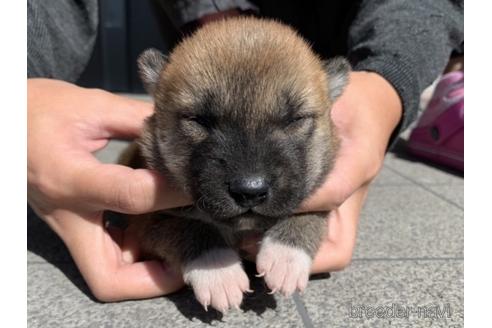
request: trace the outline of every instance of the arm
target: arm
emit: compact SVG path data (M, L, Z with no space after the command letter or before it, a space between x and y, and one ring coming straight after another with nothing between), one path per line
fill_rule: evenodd
M463 12L463 1L447 0L399 1L395 0L373 1L367 0L362 2L356 17L349 30L348 42L349 48L349 59L353 65L355 71L368 71L377 73L385 79L397 92L402 102L403 110L403 116L392 136L392 141L416 118L420 96L423 90L435 80L444 69L453 50L459 49L464 39Z
M453 49L459 48L463 40L463 11L462 2L429 0L420 2L388 0L384 1L364 1L349 31L349 57L355 69L348 87L334 107L332 117L340 132L342 141L341 151L333 172L322 187L305 203L304 210L334 208L330 214L328 233L323 244L314 261L312 271L317 272L341 269L349 264L355 244L356 229L360 211L366 195L368 186L381 168L388 145L416 118L420 94L443 70Z
M95 296L102 301L152 297L175 291L183 285L181 276L158 261L135 262L135 255L139 248L132 240L133 236L117 229L107 230L104 225L103 211L108 209L124 213L143 213L183 205L187 202L183 196L172 190L164 179L153 171L100 163L92 154L106 145L110 138L121 137L137 137L145 118L153 113L151 104L122 97L100 90L86 89L61 81L45 79L29 79L27 84L28 96L28 112L27 195L30 206L60 237L66 245L82 275Z
M306 202L306 209L324 209L335 208L362 186L368 184L377 174L382 165L385 153L390 142L416 118L420 93L443 71L453 49L458 48L463 41L463 9L459 2L426 0L418 2L405 2L393 0L383 1L363 1L349 31L349 58L356 72L352 74L348 88L332 109L332 117L341 134L342 146L334 170L326 182L311 199Z
M85 67L90 57L96 39L98 23L98 0L72 1L38 1L30 0L27 4L27 49L28 53L27 64L28 78L36 77L55 78L71 82L75 82Z

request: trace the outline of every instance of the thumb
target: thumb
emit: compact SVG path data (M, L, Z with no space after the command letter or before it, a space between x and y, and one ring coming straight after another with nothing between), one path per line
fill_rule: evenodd
M371 173L368 167L377 166L368 164L366 158L360 153L355 150L362 146L351 144L348 140L341 148L332 170L321 187L319 188L301 204L300 211L304 211L329 210L337 208L358 189L369 182L372 177L376 175L377 171Z
M95 206L94 210L110 210L123 213L132 214L140 214L158 210L184 206L191 203L190 197L172 187L168 181L161 175L154 171L146 169L133 169L122 165L112 164L103 164L96 162L87 167L80 169L75 173L75 180L72 184L75 189L72 193L85 201L90 205Z

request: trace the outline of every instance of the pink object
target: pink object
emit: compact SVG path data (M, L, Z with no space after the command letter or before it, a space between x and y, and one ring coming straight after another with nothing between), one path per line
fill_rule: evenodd
M449 166L462 171L464 170L464 73L460 71L445 74L437 85L432 98L423 114L419 120L417 125L413 130L408 142L408 147L411 153L415 155L443 165Z

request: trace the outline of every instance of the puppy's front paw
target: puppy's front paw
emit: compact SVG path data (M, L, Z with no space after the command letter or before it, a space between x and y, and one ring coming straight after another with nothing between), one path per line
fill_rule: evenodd
M302 249L291 247L266 237L262 242L257 258L256 264L259 275L263 276L268 287L274 292L279 291L286 296L290 296L295 290L304 291L307 285L312 261L311 257Z
M207 311L208 304L224 314L230 308L238 308L242 301L243 293L249 289L249 280L241 265L241 261L235 252L229 249L215 249L204 254L187 264L184 268L183 276L186 283L192 286L197 299Z

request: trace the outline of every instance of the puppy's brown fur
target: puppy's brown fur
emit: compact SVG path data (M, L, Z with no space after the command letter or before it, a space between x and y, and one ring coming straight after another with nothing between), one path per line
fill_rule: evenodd
M195 107L200 98L213 91L225 108L230 108L229 115L241 118L248 129L252 131L279 115L277 108L281 90L289 90L306 102L305 106L318 116L316 134L309 148L312 166L309 171L312 176L318 176L323 168L319 165L325 162L324 158L333 158L337 148L336 135L333 131L329 109L333 104L330 89L334 90L340 88L340 83L345 83L335 77L329 81L325 68L326 65L290 27L268 20L246 19L235 19L222 21L206 25L190 38L184 40L170 55L166 69L162 70L153 94L156 106L155 120L149 122L149 128L154 124L165 130L175 131L180 115ZM142 141L144 155L156 169L169 170L179 186L189 189L189 181L185 180L188 174L183 171L189 158L189 145L182 145L182 140L189 136L196 145L206 136L201 130L190 128L186 136L178 132L164 142L164 149L172 148L173 159L166 159L166 166L162 167L164 160L160 159L155 164L153 160L160 157L148 152L155 137L152 132L145 132ZM292 131L297 134L303 131Z
M176 186L194 197L194 205L186 208L143 216L132 228L140 232L143 252L151 256L166 259L183 272L186 281L193 286L198 299L205 305L210 304L221 310L238 305L242 297L228 293L225 303L216 293L222 293L222 288L214 289L228 275L243 276L233 249L242 233L258 230L266 233L258 258L258 271L265 271L265 280L270 287L289 294L296 288L302 289L307 281L310 262L318 248L324 231L326 213L293 214L296 207L324 181L333 163L339 143L330 116L330 107L346 85L349 66L343 58L325 62L313 53L307 44L293 29L273 21L243 18L226 20L207 25L180 43L168 58L154 50L146 51L139 60L140 71L147 89L155 99L155 114L147 120L144 132L138 143L145 165L164 173ZM264 190L257 194L244 193L244 184L249 188L259 183ZM232 290L245 281L229 281ZM279 276L274 267L282 266L285 276ZM134 166L139 164L136 156L129 155ZM276 254L276 264L272 264L269 254ZM239 183L242 189L238 196L235 186Z

